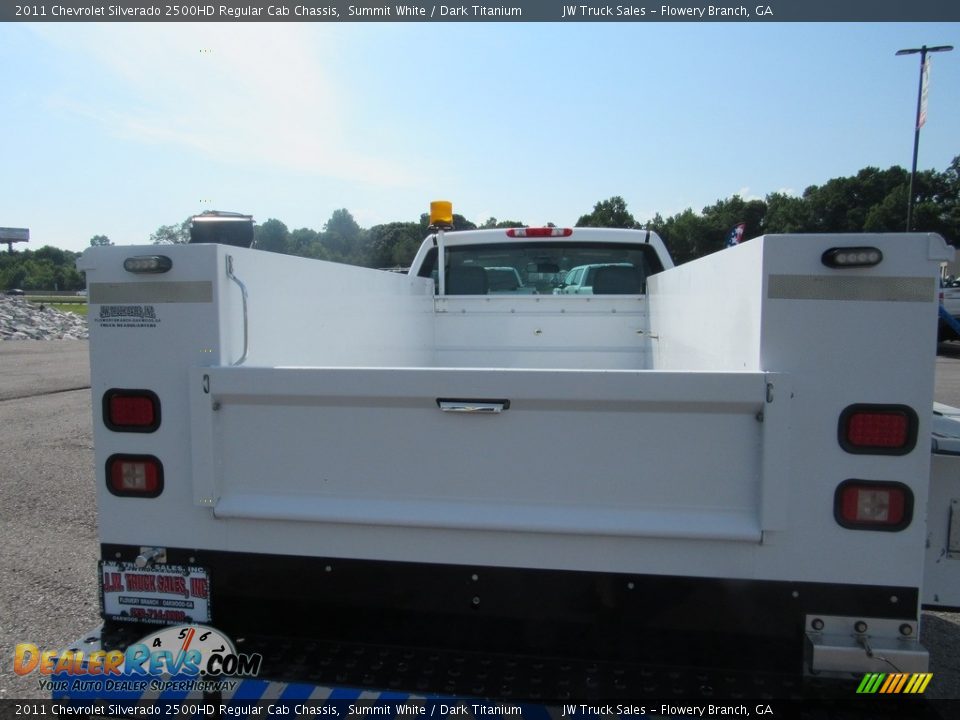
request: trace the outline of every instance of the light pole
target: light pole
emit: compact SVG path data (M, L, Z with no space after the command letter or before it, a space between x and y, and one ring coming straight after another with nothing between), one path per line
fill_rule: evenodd
M919 83L913 152L913 157L909 188L906 228L907 233L911 230L914 199L914 182L916 174L919 138L921 125L921 110L924 87L924 73L927 53L952 51L954 46L946 45L929 47L924 45L919 48L900 49L895 55L907 55L920 53L920 79Z

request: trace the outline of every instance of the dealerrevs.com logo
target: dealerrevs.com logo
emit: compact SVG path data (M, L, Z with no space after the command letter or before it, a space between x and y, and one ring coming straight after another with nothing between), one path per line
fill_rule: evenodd
M40 688L45 691L64 692L143 692L147 690L192 690L230 689L230 683L222 678L254 677L260 674L262 655L238 653L232 641L215 628L197 624L168 627L149 635L123 650L69 651L41 651L36 645L25 643L16 645L13 670L19 675L38 674Z

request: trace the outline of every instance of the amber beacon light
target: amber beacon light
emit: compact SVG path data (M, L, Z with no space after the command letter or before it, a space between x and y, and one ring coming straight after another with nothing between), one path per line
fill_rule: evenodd
M453 219L452 202L443 200L439 200L430 202L430 224L437 227L450 228L453 226Z

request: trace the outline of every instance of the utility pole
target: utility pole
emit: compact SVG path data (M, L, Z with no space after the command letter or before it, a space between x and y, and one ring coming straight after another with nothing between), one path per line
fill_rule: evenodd
M900 49L895 55L921 54L920 73L914 139L912 167L910 179L906 227L907 232L911 231L914 200L914 184L917 167L920 130L925 121L926 115L926 108L925 97L927 89L928 72L927 57L928 53L953 51L953 46L947 45L929 47L924 45L919 48Z

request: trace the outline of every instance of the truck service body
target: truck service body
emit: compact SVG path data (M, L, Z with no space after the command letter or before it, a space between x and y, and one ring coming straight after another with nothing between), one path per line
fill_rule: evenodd
M203 623L266 653L259 677L279 688L340 686L493 698L630 697L652 677L642 668L670 666L792 677L857 677L876 671L926 672L928 655L918 641L921 603L959 604L960 425L946 407L932 414L938 268L953 252L940 237L929 234L764 236L676 268L655 232L626 230L524 228L430 234L406 276L216 244L91 248L77 264L87 274L105 647L135 640L163 625ZM568 270L597 267L592 294L554 294ZM521 278L515 292L490 290L485 270L514 267Z

